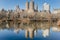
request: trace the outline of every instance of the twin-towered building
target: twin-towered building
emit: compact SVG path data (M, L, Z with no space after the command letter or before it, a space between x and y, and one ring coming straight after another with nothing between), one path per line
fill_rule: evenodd
M26 5L26 11L30 12L34 12L36 10L37 11L38 11L38 6L36 6L36 9L35 9L34 1L32 0L29 2L27 1L29 0L27 0Z

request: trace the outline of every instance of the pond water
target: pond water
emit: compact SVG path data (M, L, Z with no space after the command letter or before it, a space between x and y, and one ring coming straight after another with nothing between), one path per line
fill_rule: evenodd
M32 22L28 24L24 23L19 23L7 22L9 23L4 22L0 24L0 40L60 40L60 27L57 26L56 23L42 22ZM34 32L33 36L34 34L34 37L32 38L28 37L27 39L25 35L27 35L25 33L28 28L32 29L30 30L35 29Z

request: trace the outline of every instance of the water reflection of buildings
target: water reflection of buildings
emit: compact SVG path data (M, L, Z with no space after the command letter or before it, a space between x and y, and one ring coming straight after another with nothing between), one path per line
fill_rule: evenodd
M0 29L3 29L1 30L5 29L12 30L16 33L19 33L21 29L22 30L25 30L25 37L28 38L28 37L33 38L35 36L33 35L38 33L37 32L38 28L40 30L42 30L42 34L44 37L49 36L50 30L50 28L54 29L52 30L58 32L60 31L60 27L56 27L58 26L54 23L50 24L49 22L37 22L39 23L35 22L31 22L28 24L20 23L20 24L16 22L16 23L11 22L5 23L7 22L2 22L4 23L0 24ZM53 26L53 24L54 24L54 25ZM53 28L54 27L56 28ZM58 30L57 31L57 29L58 29ZM35 33L34 33L34 32L35 32Z

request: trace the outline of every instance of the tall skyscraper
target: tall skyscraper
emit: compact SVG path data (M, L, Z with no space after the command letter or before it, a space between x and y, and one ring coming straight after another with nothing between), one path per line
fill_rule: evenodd
M30 9L34 10L34 1L32 0L30 2Z
M50 5L48 3L44 3L43 6L43 11L50 11Z
M38 5L36 5L35 8L36 11L38 11Z
M26 10L29 10L29 4L28 0L26 0Z
M34 2L35 1L31 0L29 4L29 11L27 12L31 13L29 12L34 12Z

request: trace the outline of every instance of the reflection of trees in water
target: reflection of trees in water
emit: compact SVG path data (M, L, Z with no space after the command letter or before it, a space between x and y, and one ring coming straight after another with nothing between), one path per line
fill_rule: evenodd
M48 22L36 22L36 25L37 29L47 29L48 28L49 29L51 24Z
M3 24L4 27L6 27L6 23L9 27L10 28L18 28L22 29L23 27L23 29L28 28L32 28L35 29L33 28L38 29L44 29L48 28L49 30L50 26L51 26L53 25L48 22L31 22L27 24L28 23L19 22L21 23L10 21L7 22L9 23L4 22L1 24L0 25L1 25L0 28Z
M18 23L17 21L14 22L14 21L7 21L7 22L4 22L0 24L0 31L1 29L9 29L9 30L12 30L13 29L14 32L19 33L21 29L26 31L26 30L29 31L29 33L32 33L30 35L32 37L32 35L34 35L33 33L34 33L35 30L37 32L38 29L42 30L42 34L44 37L49 36L49 32L50 32L50 27L57 27L56 25L56 23L50 23L50 22L38 22L37 21L36 22L34 21L34 22L29 22L28 24L27 23L23 23L23 22ZM53 31L56 30L56 31L60 31L60 30L59 30L60 28L58 27L58 28L54 28L54 30ZM59 29L58 28L59 28ZM57 30L58 29L58 30Z

